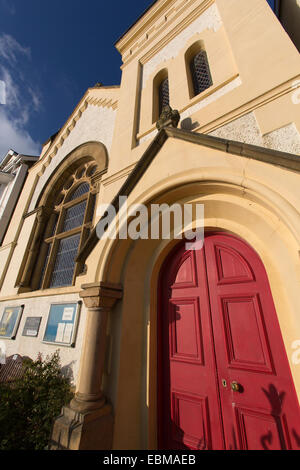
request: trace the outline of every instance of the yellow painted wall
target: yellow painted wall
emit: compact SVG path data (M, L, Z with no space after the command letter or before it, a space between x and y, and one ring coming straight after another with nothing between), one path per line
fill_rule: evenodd
M50 147L46 146L40 160L30 171L0 252L1 277L0 310L6 303L44 296L50 304L52 295L77 295L83 284L102 280L123 283L125 297L117 305L110 321L111 363L104 378L104 390L113 403L115 415L114 447L127 449L156 448L156 312L157 278L162 263L173 244L166 241L100 241L87 260L87 273L77 278L75 286L38 293L17 294L15 283L21 261L30 240L35 214L23 219L27 211L34 211L40 197L47 188L47 175L51 176L77 146L87 141L98 140L105 144L109 158L107 173L102 177L98 203L110 203L157 133L153 118L153 80L159 71L167 67L169 71L171 105L180 111L183 120L189 120L192 130L300 155L300 65L299 54L265 0L159 0L118 42L117 47L123 57L121 88L88 90ZM284 168L175 139L169 138L129 198L129 203L174 202L192 201L205 203L205 227L232 232L248 241L258 253L265 264L297 392L300 396L300 365L293 363L293 341L300 339L299 302L300 260L300 175ZM214 85L196 97L190 97L184 53L197 41L202 41L207 51Z

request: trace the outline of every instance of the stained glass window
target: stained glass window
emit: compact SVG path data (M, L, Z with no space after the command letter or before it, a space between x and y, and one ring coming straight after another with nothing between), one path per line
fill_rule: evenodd
M90 188L89 184L87 183L83 183L79 185L71 195L70 200L74 200L83 195L89 192Z
M81 226L83 224L87 201L86 200L69 208L65 211L64 221L62 229L62 232L65 232Z
M37 263L34 289L41 289L68 286L72 285L78 272L77 273L76 257L81 246L86 240L92 228L92 224L95 206L96 191L92 189L91 179L96 172L97 168L94 162L90 162L78 168L73 176L69 176L57 193L53 207L53 213L49 218L48 225L45 229L43 240L40 249L41 257Z
M78 250L80 239L80 234L60 240L57 252L54 266L50 283L50 287L56 287L67 286L72 284L73 277L75 264L75 260Z

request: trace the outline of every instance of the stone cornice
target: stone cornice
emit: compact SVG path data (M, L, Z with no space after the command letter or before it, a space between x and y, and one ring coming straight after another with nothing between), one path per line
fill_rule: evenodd
M184 17L180 23L176 25L173 29L166 34L165 29L170 27L178 18L184 12L193 7L193 4L198 0L189 0L177 1L178 5L175 5L176 0L168 0L161 3L159 2L150 9L124 36L116 45L122 56L123 62L121 69L130 62L137 57L138 54L141 54L144 48L149 46L163 31L165 36L141 57L141 63L145 63L171 40L181 31L187 27L201 13L214 3L215 0L203 0L202 3L194 8L189 15Z
M103 186L107 186L129 175L133 169L136 163L133 163L125 168L112 174L108 176L104 179L102 179L102 182Z
M142 56L140 60L143 65L154 56L165 46L174 38L179 34L186 28L201 14L214 3L215 0L205 0L204 2L192 11L192 13L186 17L167 34L153 47L147 53ZM186 9L184 5L180 10L172 19L173 21L183 13ZM163 26L160 24L154 37L153 35L153 39L159 35L163 30Z
M121 54L131 45L134 40L141 36L143 32L147 27L149 28L154 23L158 16L159 16L174 4L178 0L159 0L149 8L143 16L131 26L115 44L115 46Z
M64 287L60 288L31 291L10 295L5 295L0 298L0 302L5 302L17 300L26 299L45 297L53 297L59 295L70 295L74 294L74 295L78 294L78 298L82 288L76 286L72 286L70 287Z

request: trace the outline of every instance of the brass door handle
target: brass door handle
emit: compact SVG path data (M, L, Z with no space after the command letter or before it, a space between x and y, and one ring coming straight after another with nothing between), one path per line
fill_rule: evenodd
M231 387L232 391L237 392L239 392L241 389L240 385L235 381L234 381L232 382L231 383Z

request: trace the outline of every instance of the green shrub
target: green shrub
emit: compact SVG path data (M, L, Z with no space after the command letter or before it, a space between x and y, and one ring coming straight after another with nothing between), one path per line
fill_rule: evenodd
M69 380L62 375L59 354L57 350L52 356L48 356L43 361L40 354L36 361L24 361L24 374L22 378L10 384L0 384L0 450L11 450L15 449L26 450L42 450L46 448L49 440L53 421L61 412L61 408L69 402L74 394L71 391Z

